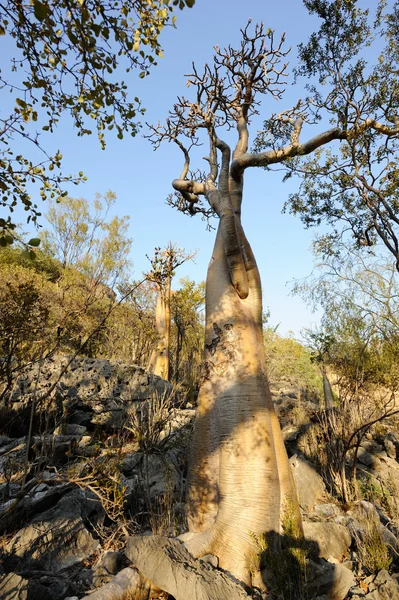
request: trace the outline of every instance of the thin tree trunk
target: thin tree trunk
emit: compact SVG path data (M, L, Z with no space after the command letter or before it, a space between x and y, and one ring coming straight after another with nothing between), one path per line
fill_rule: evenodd
M325 410L328 410L334 408L334 402L332 388L329 380L327 376L325 368L322 369L323 386L324 404Z
M158 337L156 348L152 351L149 364L149 370L153 373L167 380L169 379L169 366L170 344L170 307L171 285L171 280L169 276L159 288L157 299L156 312L156 330Z

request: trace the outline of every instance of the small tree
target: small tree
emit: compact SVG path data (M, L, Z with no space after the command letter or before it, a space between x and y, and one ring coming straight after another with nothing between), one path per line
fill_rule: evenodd
M113 288L128 276L128 271L133 267L129 257L132 241L126 236L129 223L129 217L110 217L109 212L116 199L114 192L109 191L103 196L97 194L92 205L85 198L74 198L66 197L61 202L50 208L46 216L51 228L43 232L42 236L43 242L42 247L43 251L58 259L64 270L71 266L92 281L93 287L100 284Z
M150 357L149 368L151 372L167 380L169 380L171 308L171 282L176 268L188 260L192 259L195 254L187 255L182 249L171 243L163 250L156 248L154 253L154 257L150 259L151 265L151 270L146 277L154 283L157 289L157 302L155 314L156 326L158 337L157 343Z

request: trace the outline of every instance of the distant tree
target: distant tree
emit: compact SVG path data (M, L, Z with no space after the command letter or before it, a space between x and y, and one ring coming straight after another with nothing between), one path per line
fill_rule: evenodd
M67 197L50 208L46 216L51 228L42 232L42 251L59 260L64 270L71 267L82 273L95 285L101 284L105 286L114 287L129 275L132 265L129 255L131 248L132 240L126 237L130 217L110 217L109 212L116 199L115 194L109 191L103 196L97 194L92 206L85 198L73 198Z
M177 383L183 390L186 397L191 397L198 392L204 333L205 283L198 284L187 278L182 278L179 283L180 287L173 292L171 299L171 364L172 370L171 379Z
M170 363L170 338L171 316L171 282L177 268L185 262L193 258L194 254L186 254L184 250L178 247L174 244L170 244L163 250L156 248L153 256L150 260L151 264L151 269L147 275L147 279L155 284L157 291L157 302L156 306L155 317L157 336L157 343L150 357L149 366L150 371L159 376L167 380L169 379Z
M157 293L152 282L146 280L140 283L126 281L119 287L119 294L123 297L127 294L126 298L112 313L106 323L106 329L101 350L101 355L110 358L121 360L128 364L137 364L146 368L149 363L151 352L157 340L157 334L155 326L155 312L157 297ZM135 291L131 294L128 293L133 287Z
M394 415L398 412L395 399L399 391L399 373L397 367L399 359L399 277L394 264L381 257L364 257L361 253L341 244L339 256L331 256L323 260L320 254L318 264L311 277L298 283L294 291L315 306L321 307L323 311L320 327L306 332L307 339L324 374L328 371L337 393L334 405L326 402L326 412L321 415L319 426L314 432L322 449L317 459L325 471L333 489L346 503L357 495L355 480L357 454L361 441L374 424Z
M37 205L32 199L29 189L31 183L39 183L42 200L63 195L62 184L67 181L80 182L84 177L81 171L77 177L61 173L62 154L59 150L51 155L46 152L43 132L53 132L63 114L68 113L79 136L92 134L90 120L94 123L100 143L104 148L106 130L115 130L118 138L122 138L125 131L135 136L139 126L137 119L144 111L138 97L128 97L128 83L116 74L118 70L137 72L140 78L145 77L158 57L163 57L158 35L165 26L174 24L176 18L173 14L174 6L193 6L195 0L37 0L23 3L17 0L6 0L0 4L0 34L11 49L8 72L3 63L0 78L3 102L8 98L9 114L5 103L0 125L0 205L12 211L20 202L28 213L28 220L36 221L40 213ZM3 238L6 244L12 239L6 231L15 226L9 217L0 219L0 229L5 231ZM28 142L23 153L17 152L15 144L18 139ZM35 153L29 154L29 142L33 150L41 150L42 160ZM7 56L7 50L2 50L2 57Z

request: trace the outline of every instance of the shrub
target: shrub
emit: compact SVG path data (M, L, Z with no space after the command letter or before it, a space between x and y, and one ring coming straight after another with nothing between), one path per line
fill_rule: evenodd
M312 353L300 343L292 337L280 337L275 330L267 327L264 331L264 343L268 376L271 381L276 381L284 377L289 379L294 383L310 393L320 396L322 392L322 379L318 366L312 362Z

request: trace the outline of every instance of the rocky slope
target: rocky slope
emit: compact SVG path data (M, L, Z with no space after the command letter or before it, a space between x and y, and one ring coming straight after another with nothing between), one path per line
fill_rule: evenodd
M108 584L117 589L121 581L133 581L136 576L132 566L142 564L136 551L153 552L167 562L171 552L175 557L173 565L176 581L184 575L184 568L178 569L179 559L184 566L189 559L161 542L159 547L150 549L128 540L130 536L149 533L176 536L185 531L184 494L188 444L194 409L181 404L168 383L147 374L143 369L103 360L75 359L60 378L69 359L61 357L22 374L13 389L2 412L0 444L0 530L2 537L0 561L0 598L20 600L81 598L89 592ZM364 497L344 506L331 493L331 488L321 475L309 449L313 428L317 427L320 408L287 380L274 383L272 389L298 490L306 540L306 598L368 600L399 599L398 531L399 439L394 421L387 423L384 430L370 433L361 443L357 457L357 471ZM198 580L192 579L196 597L209 597L197 581L207 581L213 587L212 564L200 567ZM306 599L296 590L288 590L276 580L270 583L270 597ZM212 587L215 598L233 600L234 592ZM31 434L27 442L32 404L34 408ZM173 592L178 600L180 593L178 587Z

